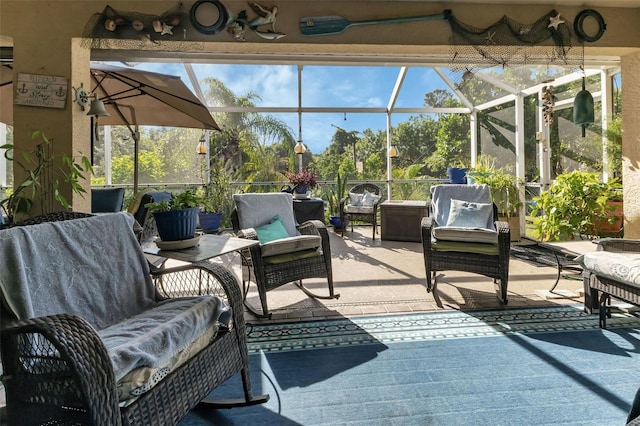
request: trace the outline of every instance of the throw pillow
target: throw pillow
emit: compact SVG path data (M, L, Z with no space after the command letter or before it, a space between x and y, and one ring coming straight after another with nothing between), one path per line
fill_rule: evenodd
M289 237L286 229L279 215L276 215L269 223L256 228L255 229L259 240L261 244L280 239Z
M350 205L355 206L359 206L362 204L363 194L359 193L355 193L349 192Z
M486 228L493 209L492 204L485 203L469 202L461 200L451 199L450 208L446 226L464 227L473 228Z
M361 205L365 207L373 207L376 202L380 199L380 196L365 190L363 194L362 199Z

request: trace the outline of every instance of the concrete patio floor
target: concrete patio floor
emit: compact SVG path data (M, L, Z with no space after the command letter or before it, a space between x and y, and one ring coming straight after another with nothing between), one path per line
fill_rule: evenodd
M381 241L378 233L373 241L371 227L355 227L353 232L346 232L343 239L338 233L330 232L333 264L334 286L335 292L340 294L340 299L310 299L295 284L287 284L266 294L272 316L271 320L259 319L247 311L246 320L255 323L270 321L288 321L369 315L447 310L484 309L501 309L583 303L583 285L581 280L561 278L553 295L548 292L556 281L557 269L553 267L537 266L511 258L508 288L508 305L501 304L496 295L492 279L475 274L453 271L444 271L438 275L438 291L443 307L438 307L432 293L426 291L425 273L421 242ZM328 294L326 280L311 279L303 281L306 287L318 294ZM259 311L260 303L255 285L251 284L246 301Z

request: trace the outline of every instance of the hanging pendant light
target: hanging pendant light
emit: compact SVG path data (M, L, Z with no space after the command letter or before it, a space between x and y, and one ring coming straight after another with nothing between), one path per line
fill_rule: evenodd
M199 155L206 155L207 153L207 145L206 140L204 134L203 134L200 139L196 147L196 153Z

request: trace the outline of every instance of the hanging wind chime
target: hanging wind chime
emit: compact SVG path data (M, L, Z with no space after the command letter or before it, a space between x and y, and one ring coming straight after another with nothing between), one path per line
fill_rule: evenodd
M548 86L542 86L542 105L543 117L545 125L550 126L554 123L554 109L555 101L554 90L554 86L550 85Z
M590 92L586 90L585 53L585 42L593 42L598 40L603 34L606 28L604 20L600 14L594 10L589 9L579 12L574 23L574 29L578 37L582 42L582 64L580 68L582 72L582 90L578 92L574 99L573 110L573 120L574 124L581 126L582 133L582 137L586 137L586 127L590 124L594 123L594 102L593 97ZM587 34L584 28L584 20L591 19L596 21L598 28L598 33L591 35Z

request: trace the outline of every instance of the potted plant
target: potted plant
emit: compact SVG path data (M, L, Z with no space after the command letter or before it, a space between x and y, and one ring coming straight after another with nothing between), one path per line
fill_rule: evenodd
M346 196L346 179L343 180L339 172L337 175L337 182L335 187L330 190L328 197L328 201L330 213L329 222L334 228L335 231L340 231L347 227L346 218L344 224L342 223L340 210L341 202Z
M610 212L612 208L609 204L612 200L620 199L621 186L617 180L602 182L598 173L579 171L559 174L549 188L533 199L536 203L532 211L534 228L533 233L534 237L544 241L566 240L581 236L593 237L608 235L598 227L605 223L614 223L621 220L621 216L611 216ZM619 222L618 230L622 228Z
M295 198L310 198L310 190L315 189L317 185L317 181L315 173L306 168L303 170L295 173L289 171L285 172L285 176L286 176L290 184L293 185L293 194Z
M149 208L154 217L160 238L163 242L172 241L189 240L194 238L197 224L198 214L203 201L202 197L198 196L195 190L188 190L181 193L172 193L170 199L164 201L145 204L145 207Z
M51 154L51 141L41 131L34 131L31 135L32 139L41 139L34 152L22 152L21 157L16 156L14 144L7 144L0 146L0 148L6 150L4 155L7 160L13 161L14 167L20 168L26 176L13 190L8 196L0 202L0 215L6 216L8 226L28 217L38 196L40 204L40 214L51 213L53 208L47 201L50 197L41 192L51 185L53 198L62 208L67 209L72 207L59 190L61 181L69 185L74 192L83 196L86 192L79 181L86 179L85 173L93 174L93 170L89 158L80 155L79 161L65 154L57 158ZM60 165L56 165L59 161Z
M511 241L517 241L521 239L519 212L523 203L520 198L520 186L524 183L514 175L510 173L508 168L496 168L494 159L485 155L481 155L478 159L476 167L470 169L467 176L469 183L478 184L486 184L490 186L493 201L497 207L499 220L503 220L509 222L511 233Z
M457 167L448 167L447 170L449 182L453 184L463 184L467 183L466 177L469 169L462 164Z
M222 222L224 213L232 209L231 203L232 199L230 187L230 180L228 175L225 171L221 160L215 160L210 169L210 183L203 185L201 197L202 201L200 205L199 220L200 227L203 231L212 233L217 232Z

